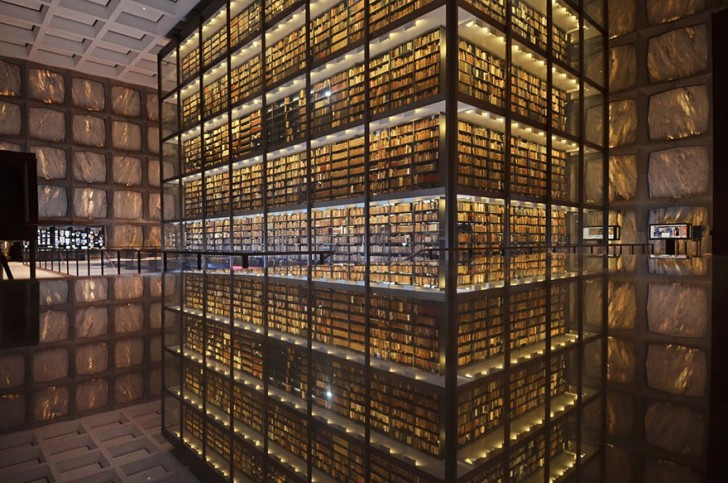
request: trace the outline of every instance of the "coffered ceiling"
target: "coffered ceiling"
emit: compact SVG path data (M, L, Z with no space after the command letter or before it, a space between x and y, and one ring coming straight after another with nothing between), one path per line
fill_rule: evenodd
M199 0L0 0L0 56L19 58L42 64L70 69L93 75L111 78L124 82L157 88L156 55L167 42L164 36L188 14Z

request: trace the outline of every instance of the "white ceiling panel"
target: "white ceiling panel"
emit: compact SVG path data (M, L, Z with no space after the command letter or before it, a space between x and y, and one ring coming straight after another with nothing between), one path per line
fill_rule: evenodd
M42 64L72 69L87 74L113 78L120 81L157 88L156 54L167 41L163 36L180 22L199 1L192 0L0 0L0 55L19 58Z

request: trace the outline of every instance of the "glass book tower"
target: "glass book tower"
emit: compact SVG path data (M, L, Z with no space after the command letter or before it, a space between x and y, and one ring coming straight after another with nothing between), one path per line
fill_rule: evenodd
M168 251L164 291L163 432L166 438L198 458L219 479L241 481L557 481L602 462L605 296L602 259L584 254L583 226L606 226L606 44L604 0L340 1L232 0L206 3L159 54L164 248Z

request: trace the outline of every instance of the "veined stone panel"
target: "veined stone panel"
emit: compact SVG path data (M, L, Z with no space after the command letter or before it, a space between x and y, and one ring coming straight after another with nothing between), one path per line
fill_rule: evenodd
M91 146L100 148L106 146L106 131L104 119L97 117L85 115L73 115L73 139L75 143L87 146Z
M75 298L76 302L91 302L108 300L108 281L104 278L89 278L87 279L80 279L75 281Z
M105 93L103 83L89 79L74 77L72 83L72 99L73 105L90 111L103 111L105 107Z
M67 378L69 374L69 364L68 353L65 348L60 348L34 352L32 359L32 377L34 382L48 382L57 380Z
M149 195L148 218L151 220L161 220L161 197L159 193L150 193Z
M705 287L697 285L657 283L649 284L647 306L647 318L649 330L652 332L680 337L702 337L706 335L710 317L710 310L707 291Z
M161 230L160 226L156 225L152 225L147 228L147 237L145 241L145 245L151 247L161 247Z
M123 224L125 225L116 225L111 228L111 246L118 247L137 247L142 246L144 241L142 226L130 225Z
M707 373L706 353L702 350L674 344L667 345L657 344L649 344L646 363L647 383L650 388L673 394L695 397L702 396L705 392Z
M113 113L129 117L139 117L141 114L141 96L139 90L121 86L112 86L111 91L111 104Z
M650 39L648 46L648 69L650 80L655 81L664 81L684 78L706 70L708 65L708 49L707 30L705 25L697 25L672 31Z
M112 121L112 146L116 149L139 152L142 146L141 129L138 124L120 121Z
M21 152L21 147L19 144L11 143L4 142L0 141L0 149L3 150L11 151L16 152Z
M107 307L92 307L76 310L75 321L75 336L78 338L92 338L108 334L108 323L109 317Z
M55 305L68 303L68 293L69 289L68 284L65 280L41 280L39 284L40 295L39 300L41 305Z
M107 175L106 160L104 154L92 152L83 152L75 151L73 159L74 180L90 183L105 183Z
M89 188L76 188L74 191L74 212L77 217L86 218L106 218L107 214L107 199L105 190Z
M154 154L160 154L159 133L159 128L151 125L148 129L147 141L148 143L148 149L149 153Z
M55 419L59 417L67 415L69 410L69 392L67 387L63 386L59 387L55 386L51 386L40 390L33 395L33 416L35 421L45 421Z
M703 276L708 273L708 264L705 258L701 257L692 257L685 259L671 259L649 258L648 263L649 273L654 274L664 275L683 276L688 275ZM656 252L661 252L657 248Z
M118 277L114 280L114 289L115 299L119 300L141 298L144 293L144 281L142 275Z
M646 5L648 20L651 24L665 23L679 19L697 12L705 7L705 0L646 0Z
M116 334L122 333L133 332L143 330L144 316L143 306L136 304L117 305L114 309L114 324Z
M30 68L28 74L28 87L30 98L41 101L48 104L63 104L65 99L65 83L64 78L61 74L43 69Z
M17 104L0 101L0 134L16 136L20 135L22 126L22 118L20 106Z
M148 161L148 182L151 187L160 187L160 163L158 159Z
M673 463L668 461L652 459L647 459L644 466L643 479L644 482L675 483L702 483L705 481L703 476L688 468Z
M39 339L40 343L47 343L63 341L68 338L69 326L68 314L64 311L51 310L47 310L40 313L39 328Z
M638 177L636 155L609 156L609 201L633 199L636 194Z
M607 443L606 448L605 481L612 482L633 482L632 461L632 453Z
M107 379L92 379L87 382L81 383L76 386L75 398L77 411L88 411L106 406L108 402L109 385Z
M127 191L122 191L116 190L113 195L113 217L120 219L130 219L135 220L143 218L143 196L141 192Z
M609 296L608 319L608 325L609 329L632 329L635 327L637 315L637 304L635 288L633 284L628 282L609 282Z
M157 94L151 93L147 93L146 100L147 120L154 122L159 122L159 108L158 104L159 98Z
M648 174L650 197L655 198L665 197L672 198L688 197L707 193L709 189L711 167L709 149L705 147L685 147L658 151L650 154Z
M75 362L76 373L80 375L98 374L107 370L109 366L109 353L107 343L102 342L76 346Z
M635 27L636 5L635 0L610 0L608 3L608 35L613 38L633 31Z
M703 454L703 440L705 436L705 422L702 414L689 408L669 403L655 402L647 405L644 424L646 440L649 444L673 453L697 456Z
M19 96L21 92L21 77L20 66L10 62L0 61L0 95L7 96Z
M36 139L57 142L64 142L66 136L65 113L59 110L42 108L30 108L29 113L28 127L30 136Z
M25 361L23 356L19 354L7 355L0 356L0 388L4 389L19 386L23 384L25 379Z
M625 383L631 383L634 379L636 364L636 359L634 345L631 341L608 337L608 352L607 377L610 382Z
M609 89L613 92L631 88L635 86L637 77L637 62L635 44L629 44L609 49Z
M118 376L115 381L115 401L118 403L123 403L133 401L141 398L144 393L144 388L143 375L138 373L132 373Z
M65 187L46 185L40 185L38 188L38 211L39 217L63 217L67 216L68 206L67 192Z
M112 164L113 168L113 177L114 183L123 184L129 186L138 185L142 185L142 162L139 158L128 156L114 156Z
M667 140L684 138L707 132L710 112L710 102L706 85L674 89L650 96L648 122L649 126L650 138L654 140Z
M137 339L128 339L118 340L115 344L115 366L117 369L138 366L142 364L144 360L144 340L139 338Z
M620 101L610 102L609 107L609 146L614 147L636 142L637 116L637 110L635 101L632 98Z
M37 173L38 177L48 180L55 179L65 179L67 167L66 156L66 151L62 149L46 147L31 147L30 151L36 155L37 165Z
M634 421L634 405L630 396L614 392L608 392L606 401L607 405L607 430L609 435L618 436L628 436L632 434Z

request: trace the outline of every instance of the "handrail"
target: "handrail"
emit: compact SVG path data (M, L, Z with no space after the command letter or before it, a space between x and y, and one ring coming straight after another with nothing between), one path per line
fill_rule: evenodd
M647 254L645 248L650 255L654 252L654 244L648 243L618 243L620 244L596 245L518 245L505 247L501 245L489 245L477 247L449 247L451 248L431 247L421 248L406 258L406 260L412 260L425 253L444 252L457 252L464 251L470 254L478 253L493 254L503 254L510 251L526 251L527 253L542 252L552 252L567 251L575 254L580 249L589 250L590 254L594 254L595 249L600 249L604 248L608 251L616 252L615 248L619 248L619 255L623 254L623 247L630 247L630 254L635 254L635 248L641 248L641 254Z

